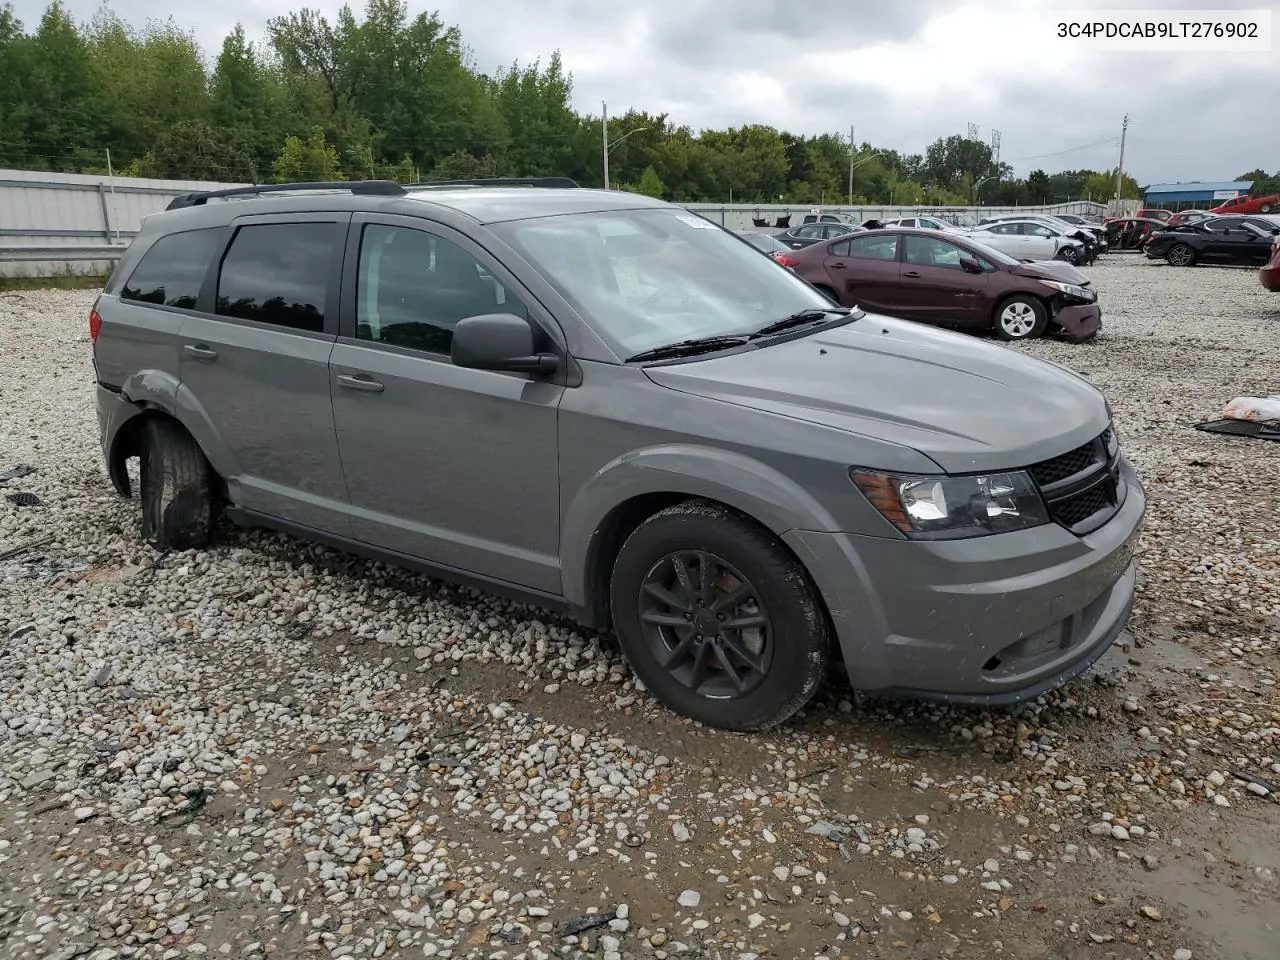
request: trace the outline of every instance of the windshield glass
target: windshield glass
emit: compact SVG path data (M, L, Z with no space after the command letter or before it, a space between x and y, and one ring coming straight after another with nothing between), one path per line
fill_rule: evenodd
M1006 254L984 242L975 235L967 235L964 240L975 248L978 253L995 263L1005 266L1010 266L1018 264L1019 260Z
M660 208L545 217L495 224L493 229L532 263L570 304L599 330L624 357L688 339L748 333L802 310L830 308L832 303L789 270L757 252L718 225L683 210Z
M744 234L744 239L761 251L768 253L788 251L790 248L772 236L766 234L754 233Z

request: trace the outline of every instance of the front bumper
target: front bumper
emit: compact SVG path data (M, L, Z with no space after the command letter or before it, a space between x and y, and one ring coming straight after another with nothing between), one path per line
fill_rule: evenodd
M792 530L785 539L811 572L827 604L853 687L866 691L985 706L1013 703L1032 698L1086 671L1110 646L1129 620L1137 578L1132 555L1146 509L1145 493L1130 466L1122 464L1128 495L1115 517L1093 533L1078 538L1056 523L1012 534L953 541L915 541Z
M1073 342L1082 342L1092 339L1101 330L1102 320L1101 309L1096 302L1091 304L1079 304L1063 306L1052 316L1052 320L1061 327L1066 337Z

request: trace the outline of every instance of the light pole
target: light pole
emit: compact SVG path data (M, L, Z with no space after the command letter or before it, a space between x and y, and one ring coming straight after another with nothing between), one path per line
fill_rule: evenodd
M636 128L628 132L610 143L608 136L607 105L602 104L602 141L603 159L604 189L610 189L609 155L612 149L632 135L652 129L648 126Z
M976 204L979 199L979 190L984 183L998 178L998 175L989 175L981 179L974 185L973 192L973 198Z
M884 155L883 151L871 153L865 158L860 159L856 162L851 162L849 169L849 188L848 205L853 206L853 171L859 166L868 161Z

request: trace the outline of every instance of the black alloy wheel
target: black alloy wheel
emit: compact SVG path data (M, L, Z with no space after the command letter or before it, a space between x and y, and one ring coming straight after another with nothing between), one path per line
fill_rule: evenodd
M737 698L753 691L766 678L774 653L770 618L756 588L731 563L708 551L677 551L662 558L646 573L638 600L643 633L654 656L670 676L693 693L713 699Z

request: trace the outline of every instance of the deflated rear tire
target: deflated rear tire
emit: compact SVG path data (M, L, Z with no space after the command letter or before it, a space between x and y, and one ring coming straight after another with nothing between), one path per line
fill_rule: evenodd
M153 417L144 424L140 462L140 496L142 508L142 538L157 549L182 550L204 548L211 539L215 515L212 470L200 447L187 431L176 421L162 417Z
M1048 324L1048 313L1043 303L1035 297L1028 295L1015 295L1004 300L996 307L994 325L997 336L1006 341L1022 341L1042 336Z
M825 677L831 644L831 629L816 589L804 569L769 531L727 507L704 501L690 501L667 508L642 523L624 542L613 570L610 601L614 627L631 668L654 696L675 711L713 727L743 731L768 729L790 718L810 701Z

